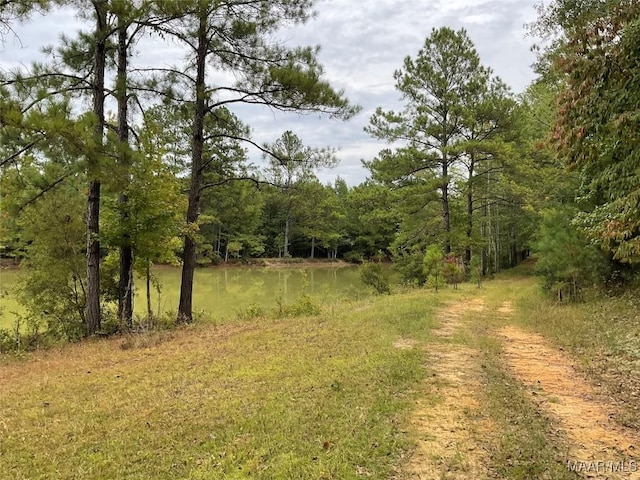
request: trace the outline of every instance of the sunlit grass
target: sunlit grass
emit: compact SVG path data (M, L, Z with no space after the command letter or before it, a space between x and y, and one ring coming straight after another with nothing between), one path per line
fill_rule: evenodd
M275 320L263 319L219 327L200 325L175 331L84 343L32 354L26 361L13 361L0 367L0 431L0 478L84 478L152 478L156 479L277 478L389 478L407 445L402 425L424 372L424 352L419 349L398 349L392 345L400 336L426 340L433 323L433 310L448 296L418 291L326 307L320 316Z
M490 439L491 449L489 468L495 478L514 480L526 480L534 478L575 479L575 475L567 470L561 454L561 439L555 434L552 421L548 416L544 415L532 401L524 386L508 372L502 358L502 346L495 334L497 328L513 321L513 313L501 313L500 309L532 283L532 279L518 275L508 274L486 283L478 293L483 299L485 307L481 312L468 312L466 318L473 317L473 321L465 322L466 328L456 337L463 343L479 352L483 378L482 409L494 429Z
M511 323L540 334L576 359L576 365L590 378L592 383L603 386L609 394L625 407L617 412L616 418L620 423L640 429L640 405L637 400L640 396L640 291L631 291L615 296L609 296L595 289L585 292L585 300L580 303L560 303L541 290L539 278L529 275L526 268L500 275L495 281L487 283L486 300L496 306L510 296L514 307L513 313L507 318L495 318L496 325Z

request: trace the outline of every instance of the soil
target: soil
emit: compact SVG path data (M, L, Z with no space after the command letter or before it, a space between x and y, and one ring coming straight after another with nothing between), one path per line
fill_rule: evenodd
M455 335L461 330L464 314L470 311L480 312L485 308L482 300L477 299L470 302L457 303L439 312L437 318L440 324L434 331L435 340L426 346L430 359L429 365L430 375L427 379L426 391L435 392L435 397L420 398L416 403L411 423L414 431L418 432L417 443L404 478L417 480L446 479L484 479L490 449L478 439L487 437L486 433L492 429L481 408L482 375L478 352L454 341ZM401 349L409 344L406 340L395 344Z
M640 455L640 438L637 432L617 424L614 420L614 406L575 369L570 357L563 352L551 346L542 336L519 329L513 326L504 326L498 333L504 344L505 362L511 370L516 378L529 388L533 400L541 410L549 412L555 420L555 427L567 440L568 450L566 454L568 462L585 462L594 465L593 472L584 472L586 477L602 478L603 473L610 461L619 466L629 462L636 462ZM608 478L640 479L640 472L629 471L617 476L613 472ZM598 462L603 462L599 474L595 466Z
M515 308L509 301L490 311L481 298L449 305L437 314L439 325L434 331L434 340L424 346L430 358L425 391L436 393L419 399L416 403L411 422L412 431L417 432L416 445L401 478L416 480L445 479L482 479L490 476L488 469L492 435L496 432L481 407L483 383L479 352L456 340L456 335L465 335L465 323L486 315L508 320ZM495 337L502 343L504 367L530 391L532 400L543 414L551 418L564 447L566 460L582 471L577 474L582 478L621 479L640 480L640 433L616 423L614 412L617 407L574 368L571 358L541 336L508 324L495 332ZM397 348L415 348L420 345L414 340L403 338L394 343Z

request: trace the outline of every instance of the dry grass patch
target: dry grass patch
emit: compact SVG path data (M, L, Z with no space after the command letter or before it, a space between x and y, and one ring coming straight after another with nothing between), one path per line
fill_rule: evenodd
M319 316L245 322L231 326L196 326L154 336L94 341L33 354L25 361L11 361L0 368L0 478L61 479L123 479L300 478L388 478L404 452L404 417L423 374L424 353L417 349L397 349L392 344L401 337L428 339L433 310L440 300L428 291L375 299L370 309L358 312L357 303L334 306Z

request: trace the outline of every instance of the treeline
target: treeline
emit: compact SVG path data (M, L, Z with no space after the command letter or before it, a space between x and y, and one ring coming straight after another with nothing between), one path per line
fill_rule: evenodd
M85 21L87 31L60 38L59 44L48 48L50 62L1 74L3 227L11 250L18 236L25 248L31 275L24 292L30 316L75 330L74 335L91 335L101 329L104 311L115 297L120 324L131 327L133 319L134 269L149 272L149 265L172 255L177 242L183 272L177 322L191 322L194 269L197 265L201 226L209 222L202 214L205 191L250 177L245 166L246 148L254 147L284 166L299 159L288 156L289 141L275 142L273 147L254 144L249 129L229 109L236 104L265 106L282 111L323 114L346 120L358 110L324 80L314 47L286 47L274 35L282 26L304 23L312 13L312 2L305 0L282 0L266 2L181 0L167 1L94 0L87 2L57 0L3 1L0 23L9 34L15 21L26 21L31 14L65 6ZM143 39L180 46L182 63L172 66L135 64L135 47ZM77 229L67 233L61 226L75 226L84 224L84 249ZM322 163L322 153L311 152Z
M366 130L391 146L364 162L371 178L352 188L341 179L324 186L316 177L317 169L338 163L334 150L307 147L289 130L271 143L259 144L251 139L251 128L234 114L234 105L259 105L292 112L314 112L347 120L359 110L324 80L313 47L286 48L271 35L285 24L305 22L313 1L153 1L92 0L90 13L73 1L6 1L0 19L7 33L14 21L26 21L36 9L77 8L90 31L62 39L50 52L50 62L2 74L0 91L2 219L0 237L4 254L22 257L30 269L21 297L32 321L70 338L97 332L111 308L121 325L132 326L135 270L151 284L153 263L181 263L182 283L177 321L191 321L194 268L237 258L300 256L367 260L392 258L404 282L420 285L441 268L457 269L462 276L481 277L515 265L535 250L546 288L562 299L578 299L584 286L633 280L640 255L640 185L637 154L637 68L634 53L639 43L637 2L589 1L579 3L557 0L542 10L531 31L551 40L539 52L536 81L518 97L481 60L465 30L433 29L417 55L407 57L395 73L396 87L404 100L401 111L376 110ZM136 64L133 47L143 35L182 46L185 62L171 67ZM251 150L264 156L264 168L250 164Z

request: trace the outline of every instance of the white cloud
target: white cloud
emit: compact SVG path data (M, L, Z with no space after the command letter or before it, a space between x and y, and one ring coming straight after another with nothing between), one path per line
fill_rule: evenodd
M291 45L321 45L320 60L325 67L326 77L355 103L363 106L363 111L349 122L342 122L316 116L285 115L262 108L241 107L236 112L251 125L257 142L275 141L284 130L294 130L305 142L315 146L332 146L339 149L340 164L333 173L321 172L323 181L339 174L351 184L363 181L367 172L360 166L360 159L372 159L384 145L362 132L371 114L379 106L385 109L401 109L400 96L394 87L393 72L399 68L407 55L415 56L432 29L447 26L457 29L464 27L475 44L484 64L489 66L516 92L521 92L534 77L529 65L535 60L529 49L530 39L525 38L524 24L535 20L534 0L371 0L364 2L349 0L322 0L317 3L318 16L306 24L281 31L276 37ZM0 48L0 68L13 67L43 58L39 50L44 45L54 43L62 32L70 36L83 24L67 10L59 10L44 17L35 15L31 22L15 28L23 45L10 36ZM167 42L141 41L137 46L140 56L135 61L141 64L179 65L185 57L177 45Z

